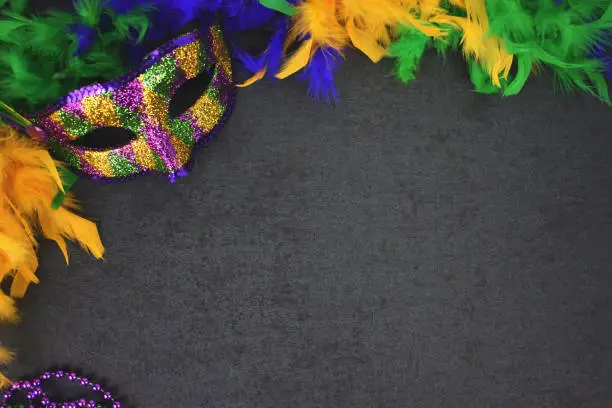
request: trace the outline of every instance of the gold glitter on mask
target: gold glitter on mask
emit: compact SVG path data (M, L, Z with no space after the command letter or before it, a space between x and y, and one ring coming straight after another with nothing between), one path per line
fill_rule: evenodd
M174 53L176 57L178 67L185 72L187 79L191 79L195 77L200 73L199 64L199 56L200 46L199 42L193 42L185 46L178 48Z
M108 152L102 151L84 151L82 157L98 171L102 173L106 177L112 177L113 175L112 169L110 165L109 159Z
M65 128L59 114L59 110L51 114L49 117L56 125L57 123L57 128L61 129L64 131L62 133L70 140L75 140L79 137L78 136L71 133Z
M178 160L178 166L181 167L185 165L190 158L191 150L187 145L175 136L174 135L171 137L171 141L176 152L177 162Z
M228 76L232 76L231 62L228 51L224 44L221 32L217 27L213 27L210 31L211 33L214 53L217 58L217 64L221 66Z
M200 97L190 110L198 125L207 132L210 132L218 123L222 115L222 107L212 98L206 94Z
M143 89L143 99L144 113L155 123L161 126L164 131L169 131L168 124L168 101L164 100L164 98L158 94L146 88Z
M137 164L149 170L155 170L156 166L155 160L152 152L150 148L147 144L146 140L140 138L134 141L131 144L135 159Z
M107 127L121 127L121 122L117 116L114 104L112 100L106 96L102 95L92 95L83 99L82 104L82 109L88 121L98 126Z

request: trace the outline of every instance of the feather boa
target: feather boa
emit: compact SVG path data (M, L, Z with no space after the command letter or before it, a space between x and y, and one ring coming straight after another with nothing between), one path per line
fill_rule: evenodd
M287 58L279 71L273 75L277 78L284 79L303 69L303 78L309 78L310 83L309 90L314 97L329 100L338 99L333 80L334 72L337 68L339 60L348 46L353 46L364 54L373 62L378 62L387 54L387 50L395 36L399 25L407 25L415 28L429 37L440 37L444 35L443 31L429 22L442 11L438 1L368 0L307 0L297 4L285 45L285 49L298 43L297 51Z
M17 322L18 316L13 299L23 297L30 283L39 283L35 273L38 267L38 260L36 252L38 234L55 241L68 261L68 253L66 239L77 241L84 249L100 260L103 256L104 250L95 224L74 213L79 207L72 195L68 194L59 208L53 210L52 203L58 191L64 191L59 169L64 169L61 164L53 160L47 151L31 139L19 135L8 126L0 126L0 281L12 278L9 295L0 290L0 319L9 322ZM0 348L0 364L10 360L11 354L6 348Z
M577 2L570 2L546 0L466 0L457 2L448 9L448 13L440 13L431 21L448 33L447 38L452 39L458 33L461 37L459 44L467 60L470 77L477 91L484 93L500 92L504 95L515 95L521 90L535 69L540 66L548 66L553 72L564 90L580 90L598 98L607 104L611 103L605 76L612 74L612 43L610 34L612 30L612 3L604 0L588 0ZM389 56L396 58L396 74L404 83L412 80L419 61L426 49L440 43L425 38L409 27L402 27L399 38L391 46Z
M513 95L520 92L536 67L548 66L564 89L585 91L610 104L605 75L612 78L612 6L608 0L569 1L565 0L75 0L75 13L50 12L34 17L26 15L24 1L3 2L0 18L0 94L20 110L37 108L74 89L80 82L100 78L107 80L124 73L150 51L149 40L156 41L178 31L182 25L194 19L211 20L215 13L228 32L230 43L234 32L266 26L273 30L265 50L261 55L251 55L233 43L234 56L252 75L240 86L248 86L264 78L283 79L301 71L300 78L307 80L309 91L315 98L332 101L338 99L333 77L348 47L356 48L374 63L385 57L395 58L397 75L403 83L414 79L422 55L433 47L443 54L450 50L461 50L467 62L469 73L477 92Z

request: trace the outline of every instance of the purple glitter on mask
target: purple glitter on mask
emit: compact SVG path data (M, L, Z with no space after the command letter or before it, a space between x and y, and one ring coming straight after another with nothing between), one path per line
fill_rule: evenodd
M123 87L119 88L113 99L116 104L122 108L132 111L139 111L142 105L143 97L143 88L142 84L138 81L132 81Z
M85 120L85 117L82 111L80 104L76 103L72 103L65 106L64 106L62 110L67 113L76 117L80 119Z
M127 145L117 150L117 154L121 157L127 159L132 162L136 161L135 157L134 152L131 146Z
M163 161L166 166L171 169L176 167L176 152L171 142L166 133L158 124L151 123L147 117L143 131L148 140L148 144L151 148Z

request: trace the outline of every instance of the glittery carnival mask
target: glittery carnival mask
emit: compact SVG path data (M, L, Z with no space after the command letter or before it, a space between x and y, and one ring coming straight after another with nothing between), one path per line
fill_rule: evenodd
M207 30L196 30L172 40L148 55L137 70L105 83L91 85L75 90L32 118L32 122L44 132L50 149L56 156L84 175L99 180L116 180L151 172L167 174L171 181L185 174L184 168L190 158L194 146L206 143L222 125L231 112L235 93L229 55L219 27L214 26ZM185 88L194 88L193 80L200 81L206 76L205 90L191 106L182 112L172 113L173 98ZM81 141L95 133L112 127L114 132L128 134L127 141L111 146L95 147L84 145Z

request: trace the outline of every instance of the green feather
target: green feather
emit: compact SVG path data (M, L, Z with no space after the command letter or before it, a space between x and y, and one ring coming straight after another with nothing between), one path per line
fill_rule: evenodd
M468 60L467 62L470 79L475 88L477 92L485 94L494 94L499 93L499 88L494 85L491 81L491 79L487 72L486 73L480 64L472 60Z
M407 83L415 79L415 73L419 66L426 49L432 44L430 38L414 27L401 26L399 30L400 35L398 39L392 43L388 50L387 55L396 59L395 64L396 73L398 77L402 82Z
M59 190L53 200L52 199L51 208L55 210L59 209L63 203L73 185L78 181L79 177L66 168L62 166L57 168L58 172L60 175L62 186L64 191Z
M595 96L607 104L611 104L608 87L605 81L603 62L589 58L589 52L601 38L605 31L612 29L612 3L608 0L590 0L570 1L560 6L553 0L487 0L486 5L490 23L490 33L501 38L508 52L514 55L516 60L516 70L504 91L504 95L514 95L520 92L530 76L534 65L541 65L549 68L553 71L561 89L571 92L578 90Z
M75 2L75 13L52 11L39 15L31 15L25 12L25 0L4 1L4 5L0 10L0 95L10 105L23 112L37 110L75 89L81 83L100 78L110 80L128 71L130 67L124 65L122 52L124 46L133 41L134 31L138 41L142 41L149 27L149 9L137 8L126 14L115 15L112 9L104 6L106 0L79 0ZM75 56L78 45L78 39L71 28L79 25L94 28L97 34L94 42L84 55ZM110 22L110 30L102 31L99 25L103 17Z

